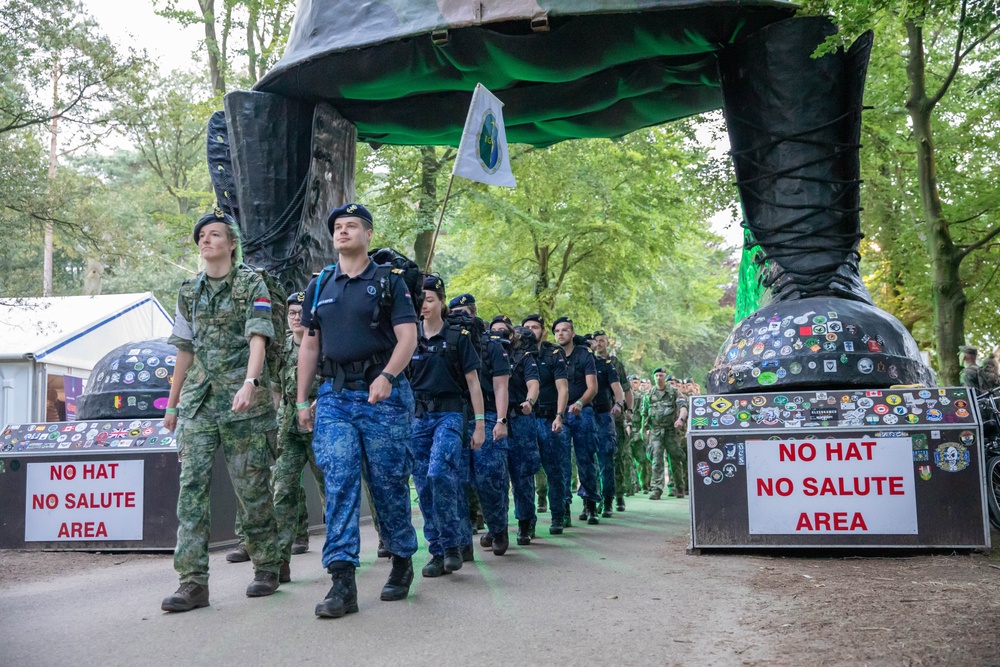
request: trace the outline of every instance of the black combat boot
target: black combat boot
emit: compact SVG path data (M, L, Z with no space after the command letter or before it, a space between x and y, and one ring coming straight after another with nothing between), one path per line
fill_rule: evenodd
M571 503L567 502L565 505L565 510L563 516L563 525L565 528L572 527L571 508Z
M536 536L536 532L537 516L536 516L530 520L529 537L530 539L534 539Z
M291 581L290 576L290 565L288 561L282 561L280 565L279 573L278 578L279 583L288 583Z
M479 540L481 547L486 548L492 547L493 543L493 535L488 531L482 535Z
M460 547L462 562L474 562L474 550L471 542Z
M315 611L316 616L331 618L339 618L348 613L358 613L357 590L355 578L355 568L352 563L344 561L334 561L328 568L333 584L323 601L317 604Z
M192 582L187 582L181 584L177 591L163 600L161 604L161 610L169 612L183 612L202 607L209 607L209 592L208 587Z
M309 552L309 536L307 533L306 535L297 537L294 541L291 548L291 553L294 555L300 555Z
M446 572L453 572L462 568L463 564L463 557L461 547L451 547L445 549L443 561L443 565Z
M583 500L583 507L581 512L577 518L581 521L585 521L588 517L588 502L585 500Z
M502 531L493 534L492 549L494 555L501 556L507 551L509 544L509 538L506 526Z
M538 502L537 511L540 513L547 513L548 509L547 500L544 493L538 493Z
M240 543L226 554L226 561L230 563L241 563L250 561L250 557L244 544Z
M623 496L618 496L616 500L616 508L615 508L617 512L625 512L625 502Z
M613 499L611 498L605 498L603 504L602 517L607 518L611 518L613 515L612 507Z
M585 503L587 517L586 517L588 525L597 525L599 522L596 504L595 501L586 500Z
M392 564L392 569L386 583L381 592L380 600L384 601L396 601L405 599L407 595L414 576L412 562L412 558L404 558L394 554L391 556Z
M523 520L518 520L518 531L516 537L516 541L518 545L529 545L531 542L531 525L532 521L528 518Z
M388 549L384 546L383 542L380 537L377 549L377 558L390 558L391 554Z
M246 590L247 597L262 597L271 595L279 588L279 575L273 572L259 571L255 573L254 580L249 584Z
M428 562L422 569L422 577L435 578L451 572L446 569L444 563L444 557L440 555L432 555L431 559Z

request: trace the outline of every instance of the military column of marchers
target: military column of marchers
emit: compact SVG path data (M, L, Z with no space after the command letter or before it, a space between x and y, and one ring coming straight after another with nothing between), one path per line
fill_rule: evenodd
M412 521L410 480L415 488L430 556L420 573L429 579L453 573L475 558L472 536L482 530L479 547L501 557L509 547L508 512L513 498L517 545L528 546L538 537L537 519L549 513L548 537L556 539L573 525L573 495L581 499L580 521L592 527L626 509L626 497L642 492L659 501L665 489L665 460L669 468L669 495L682 499L685 493L683 433L687 396L699 392L699 387L656 368L654 383L627 373L603 329L581 336L568 316L555 319L550 328L539 313L521 317L517 326L507 313L485 322L471 293L447 299L443 278L416 271L417 281L396 263L378 264L369 255L375 221L365 205L349 203L332 210L327 222L339 260L287 298L287 329L272 316L275 294L261 274L240 262L240 241L233 218L218 210L199 219L193 232L205 269L180 288L174 330L170 340L179 350L165 424L176 431L181 471L175 563L181 586L161 603L164 611L181 612L209 605L209 487L213 454L221 444L239 502L240 545L226 560L252 560L255 574L245 593L251 597L269 596L291 579L290 556L308 549L302 475L310 467L322 492L326 530L321 561L333 580L328 595L314 607L316 616L334 618L359 611L355 572L360 564L360 506L363 480L379 538L379 554L392 562L380 599L395 602L409 596L418 542ZM266 352L275 340L280 354Z

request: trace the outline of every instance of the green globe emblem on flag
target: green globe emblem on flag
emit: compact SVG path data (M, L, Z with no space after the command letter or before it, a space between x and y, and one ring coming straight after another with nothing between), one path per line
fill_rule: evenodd
M492 174L499 169L501 162L501 150L499 138L499 130L495 114L491 109L487 109L483 117L479 132L478 151L478 156L480 164L487 173Z

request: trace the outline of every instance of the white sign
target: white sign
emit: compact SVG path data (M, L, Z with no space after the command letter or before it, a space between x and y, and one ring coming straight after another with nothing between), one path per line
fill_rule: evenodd
M819 438L814 440L750 440L746 442L747 485L750 534L918 534L911 438Z
M26 482L25 542L141 540L143 535L143 496L144 464L142 460L59 463L27 463Z

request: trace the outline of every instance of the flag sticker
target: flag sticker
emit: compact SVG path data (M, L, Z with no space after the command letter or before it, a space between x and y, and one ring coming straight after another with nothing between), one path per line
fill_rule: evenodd
M253 309L257 311L271 311L271 303L269 299L261 297L254 300Z

